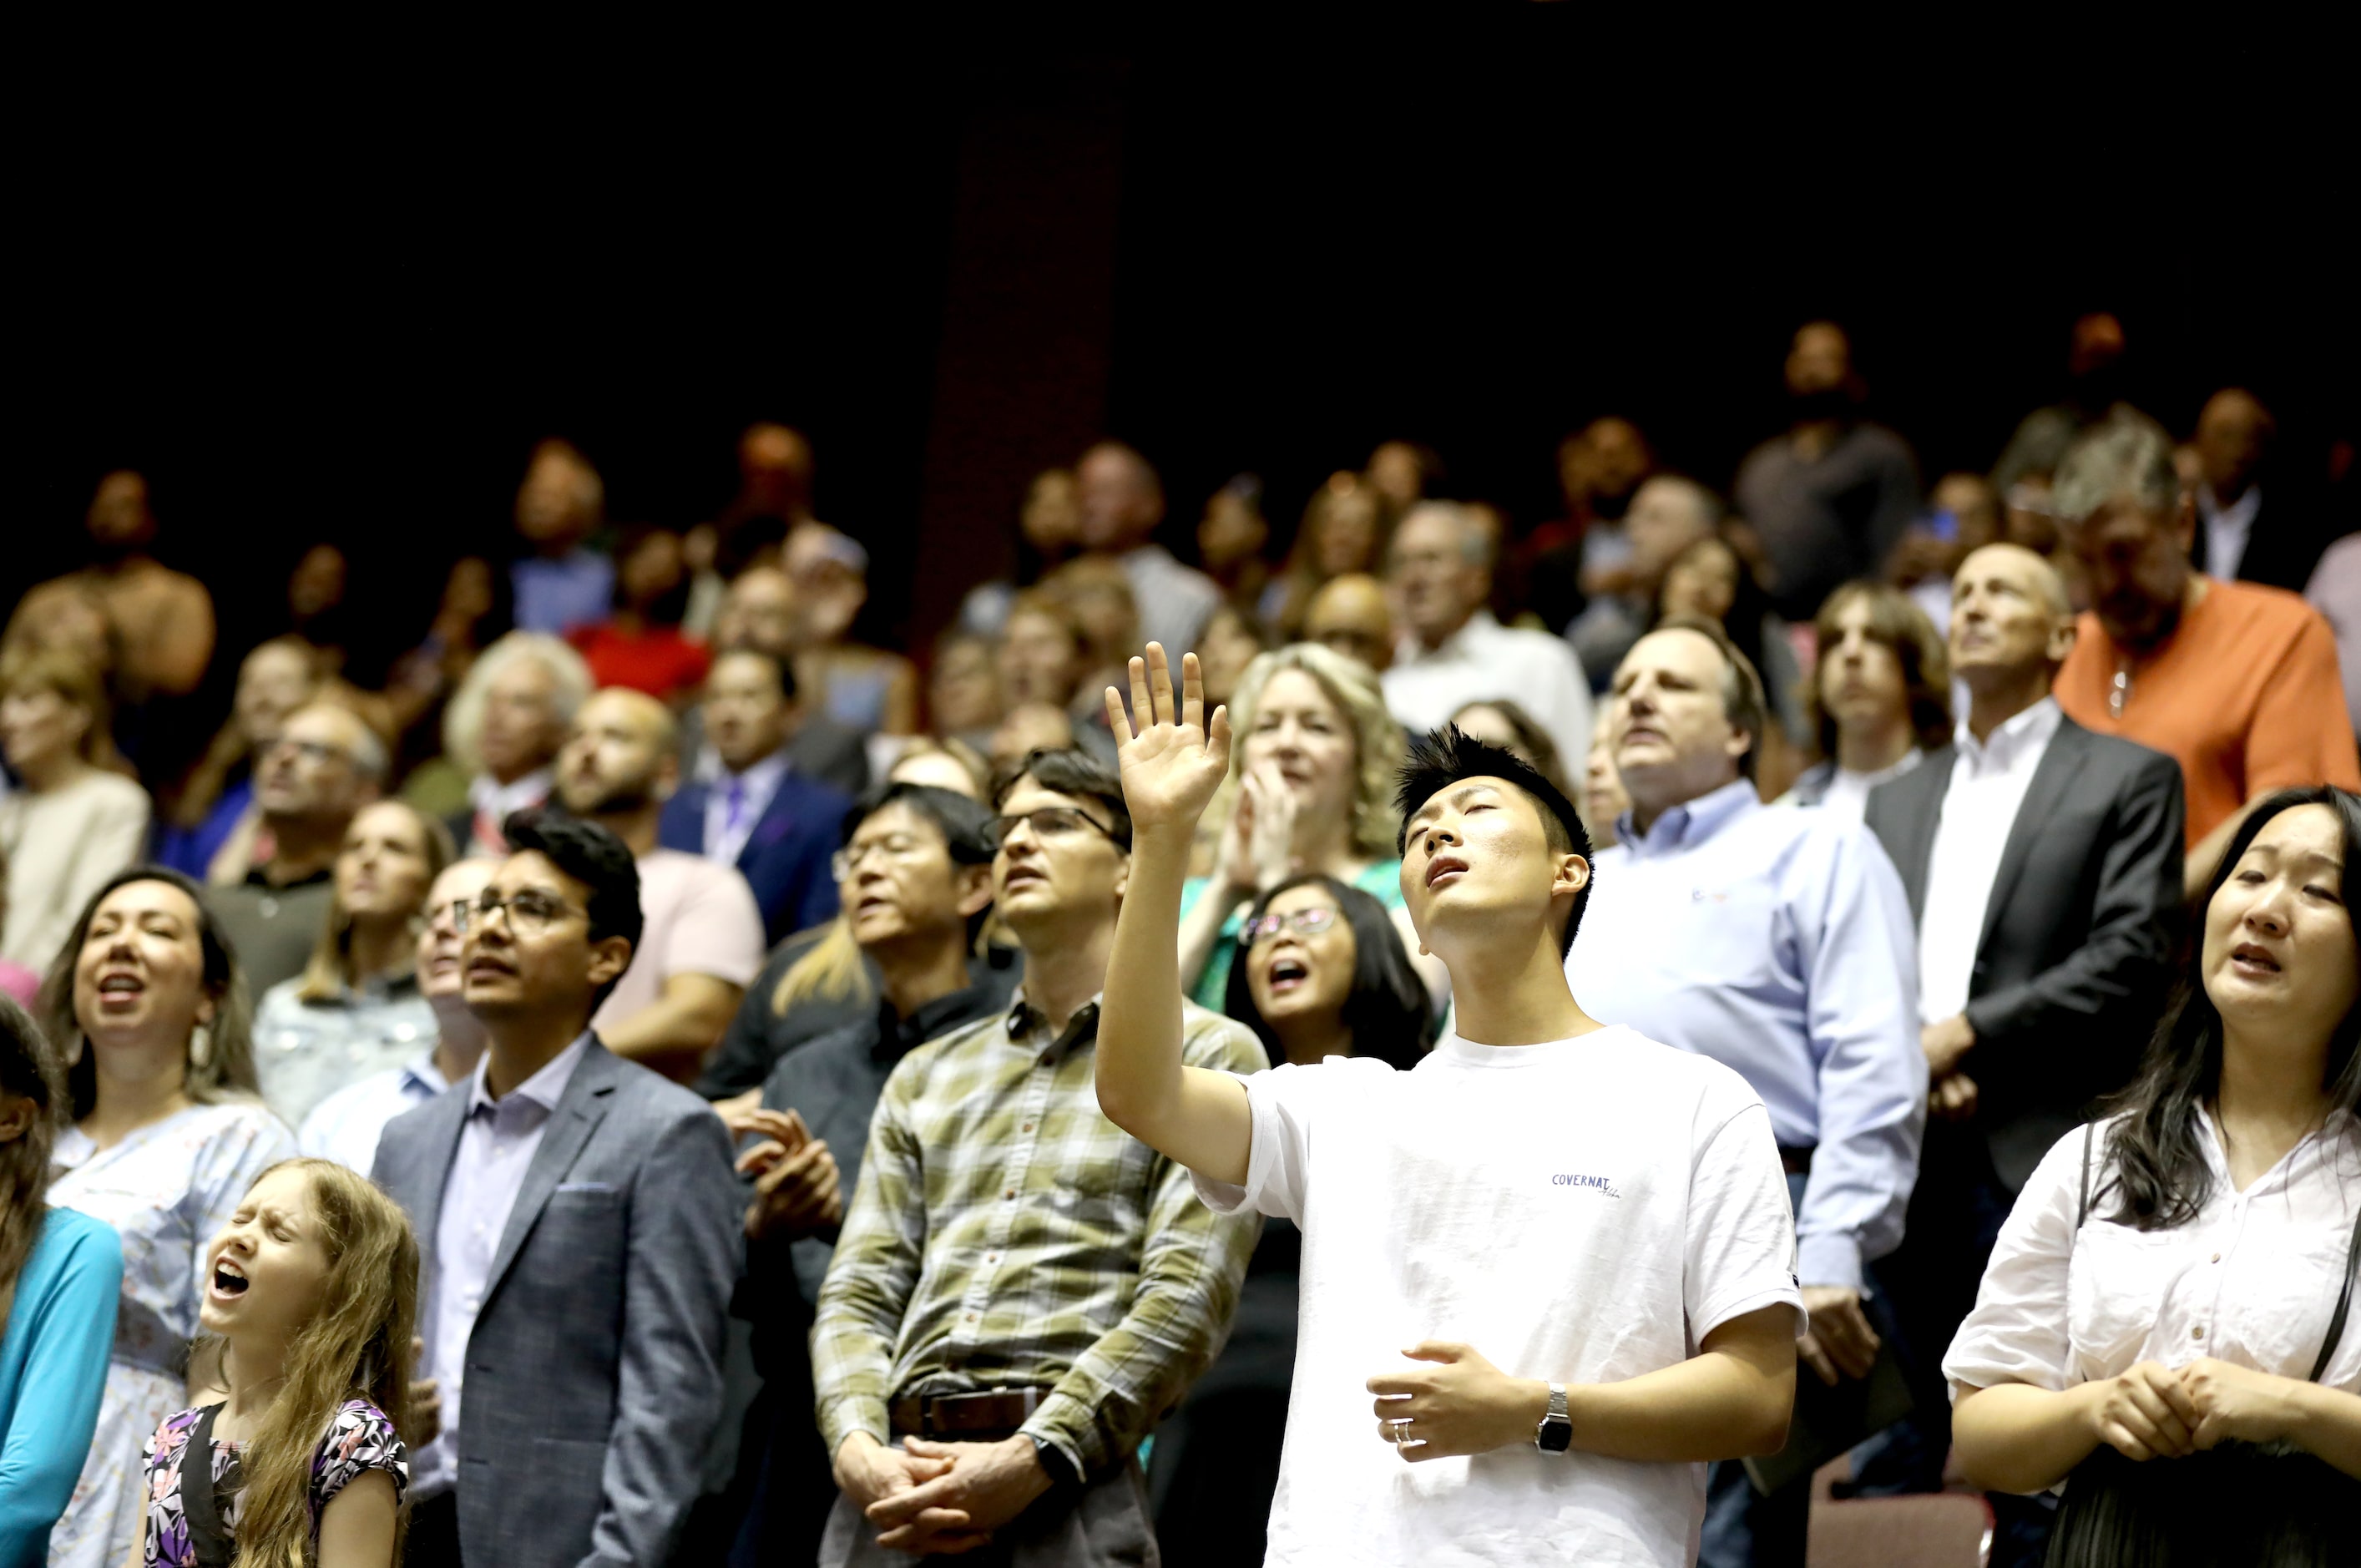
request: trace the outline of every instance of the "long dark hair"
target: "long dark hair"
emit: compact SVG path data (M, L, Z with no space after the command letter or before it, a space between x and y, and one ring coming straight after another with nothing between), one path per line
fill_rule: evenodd
M50 1178L50 1160L66 1092L64 1077L34 1021L13 999L0 992L0 1092L27 1099L34 1113L24 1133L0 1148L0 1332L5 1332L17 1278L42 1231L46 1214L44 1198Z
M1320 873L1301 873L1281 882L1257 901L1248 918L1249 928L1279 894L1303 886L1318 886L1333 898L1353 934L1356 952L1351 987L1341 1009L1341 1022L1352 1033L1354 1055L1379 1059L1401 1071L1412 1069L1433 1043L1433 1014L1426 989L1409 959L1399 935L1383 905L1367 893ZM1275 1065L1287 1060L1284 1047L1254 1003L1246 952L1242 948L1231 968L1224 1008L1229 1016L1252 1027Z
M2337 816L2341 832L2343 866L2338 894L2349 912L2357 894L2356 855L2361 852L2361 797L2330 785L2284 789L2261 801L2240 825L2218 863L2185 937L2182 967L2170 999L2134 1082L2104 1108L2121 1118L2106 1138L2106 1156L2119 1196L2113 1220L2145 1231L2171 1228L2193 1220L2211 1196L2215 1179L2204 1153L2199 1110L2218 1094L2223 1061L2222 1016L2203 986L2202 961L2204 915L2263 827L2279 814L2296 807L2324 804ZM2323 1086L2335 1112L2354 1113L2361 1103L2361 1005L2356 1005L2331 1033Z
M248 988L232 944L205 902L199 885L181 872L155 865L138 865L115 874L92 895L46 976L38 998L49 1038L67 1056L71 1116L79 1122L95 1110L97 1088L93 1053L88 1049L75 1011L75 974L91 926L102 904L118 888L142 882L156 882L180 890L195 908L202 960L200 986L216 1005L202 1060L193 1050L186 1058L182 1091L199 1104L258 1096L251 1038L252 1008Z

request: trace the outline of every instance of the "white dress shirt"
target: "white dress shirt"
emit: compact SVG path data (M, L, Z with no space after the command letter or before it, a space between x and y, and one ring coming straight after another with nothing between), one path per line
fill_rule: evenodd
M1565 773L1578 778L1588 753L1593 718L1591 695L1576 653L1565 641L1541 631L1502 627L1488 610L1479 609L1461 628L1432 650L1422 649L1414 638L1403 638L1394 665L1382 675L1383 695L1396 719L1414 734L1441 728L1460 708L1477 701L1508 699L1515 702L1553 739Z
M2201 485L2197 496L2198 509L2204 527L2206 546L2205 575L2220 580L2235 580L2259 510L2260 491L2258 485L2250 485L2236 501L2224 508L2215 500L2211 485Z
M750 765L742 773L732 773L725 768L711 780L705 813L705 857L723 866L734 866L761 818L774 797L791 767L785 748Z
M488 1091L489 1051L470 1080L468 1114L445 1185L434 1242L434 1280L424 1312L425 1365L440 1387L443 1435L413 1454L413 1497L423 1501L456 1485L456 1435L461 1419L466 1348L490 1283L490 1273L510 1216L544 1133L592 1037L587 1030L540 1070L496 1102Z
M2054 1146L2029 1179L2001 1232L1972 1310L1943 1360L1946 1379L1979 1388L2014 1380L2053 1391L2117 1376L2149 1359L2174 1369L2208 1356L2290 1379L2305 1379L2318 1357L2341 1286L2360 1198L2349 1177L2361 1148L2361 1122L2341 1110L2241 1193L2233 1188L2216 1123L2201 1110L2200 1146L2213 1177L2213 1192L2193 1220L2168 1229L2141 1231L2114 1222L2118 1198L2104 1155L2111 1121L2093 1130L2089 1219L2079 1226L2084 1129L2076 1128ZM2348 1328L2320 1380L2323 1387L2361 1393L2361 1333Z
M463 856L492 857L505 852L501 827L509 814L545 804L555 784L554 770L546 767L527 773L503 786L488 773L479 773L469 784L469 800L474 814L470 842L458 846Z
M1995 728L1988 740L1979 743L1963 719L1955 734L1955 756L1929 852L1918 939L1920 1021L1928 1024L1959 1015L1969 1001L1973 967L2002 852L2035 773L2063 718L2055 699L2047 696Z
M1924 759L1924 752L1915 746L1897 762L1881 769L1863 772L1838 766L1830 775L1827 788L1818 804L1818 809L1857 823L1864 822L1870 793L1879 785L1916 769Z

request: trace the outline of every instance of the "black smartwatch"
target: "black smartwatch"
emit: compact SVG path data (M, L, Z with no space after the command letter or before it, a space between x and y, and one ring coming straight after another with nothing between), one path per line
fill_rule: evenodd
M1541 1452L1562 1454L1569 1450L1573 1434L1565 1387L1562 1383L1549 1383L1549 1398L1547 1413L1538 1425L1535 1444Z

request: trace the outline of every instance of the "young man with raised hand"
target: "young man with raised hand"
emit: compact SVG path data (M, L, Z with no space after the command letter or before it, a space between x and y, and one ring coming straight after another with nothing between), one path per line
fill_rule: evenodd
M1191 1169L1209 1206L1287 1215L1304 1230L1301 1334L1268 1561L1271 1564L1689 1564L1698 1548L1708 1461L1779 1450L1792 1407L1801 1309L1785 1183L1763 1102L1730 1069L1590 1019L1570 992L1562 965L1589 886L1588 842L1572 805L1521 761L1451 729L1418 740L1401 776L1403 893L1422 945L1451 970L1458 1025L1411 1074L1360 1058L1242 1077L1183 1067L1177 940L1179 899L1197 819L1229 765L1227 713L1205 717L1196 661L1185 658L1178 702L1160 647L1130 666L1135 735L1117 692L1106 694L1135 833L1129 883L1107 971L1095 1075L1102 1106L1116 1124Z

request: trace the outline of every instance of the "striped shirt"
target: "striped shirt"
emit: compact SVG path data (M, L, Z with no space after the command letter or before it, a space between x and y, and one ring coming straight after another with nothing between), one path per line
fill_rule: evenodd
M1118 1464L1212 1360L1226 1336L1260 1222L1252 1215L1219 1217L1195 1197L1189 1171L1120 1130L1100 1112L1094 1088L1095 1000L1056 1036L1019 995L1014 1008L911 1050L888 1079L873 1120L861 1173L818 1301L811 1342L818 1423L830 1454L856 1430L890 1442L887 1409L891 1398L1029 1386L1051 1390L1022 1429L1087 1476ZM1184 1004L1182 1055L1189 1065L1243 1073L1267 1067L1260 1045L1241 1024Z

